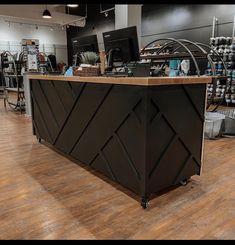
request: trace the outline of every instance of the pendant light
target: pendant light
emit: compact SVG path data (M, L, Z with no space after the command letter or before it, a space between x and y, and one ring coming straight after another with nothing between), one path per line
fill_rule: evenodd
M52 18L50 11L47 9L47 5L46 8L43 13L42 17L46 19L48 19Z

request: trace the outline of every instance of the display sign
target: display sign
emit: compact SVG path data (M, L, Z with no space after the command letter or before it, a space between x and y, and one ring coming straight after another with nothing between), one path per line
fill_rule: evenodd
M39 69L39 40L37 39L22 39L22 50L24 54L24 60L27 61L27 65L26 70L29 71L38 71Z
M38 70L38 66L37 55L35 54L28 54L28 70L31 71L36 71Z

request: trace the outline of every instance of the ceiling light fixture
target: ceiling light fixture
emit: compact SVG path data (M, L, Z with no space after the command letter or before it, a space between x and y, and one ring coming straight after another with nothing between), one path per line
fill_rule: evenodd
M103 10L102 7L101 3L100 6L100 12L102 15L103 13L105 17L108 17L109 13L109 11L115 10L115 7L114 7L107 9Z
M26 25L34 27L36 29L40 29L41 27L45 27L50 29L52 32L55 28L52 26L38 24L26 23L15 21L13 21L5 20L6 23L9 27L14 24L19 24L17 25L22 26Z
M67 4L67 7L75 8L79 6L78 4Z
M47 9L47 5L46 8L43 13L42 17L46 19L48 19L52 18L50 11Z

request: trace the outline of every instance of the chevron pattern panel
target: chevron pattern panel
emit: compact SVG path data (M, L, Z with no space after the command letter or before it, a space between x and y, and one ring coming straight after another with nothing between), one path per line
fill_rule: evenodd
M149 121L148 156L148 171L147 175L149 186L149 192L155 192L176 184L185 179L195 174L200 174L201 162L201 156L203 132L204 115L205 109L205 86L201 85L184 85L180 86L170 86L152 87L149 98L149 111L150 117Z
M55 81L31 80L31 86L33 126L38 137L48 142L61 151L101 172L113 180L143 196L161 190L195 174L200 174L203 125L204 119L205 85L163 86L152 86L148 87L140 86Z
M125 91L121 85L108 85L77 83L73 82L45 81L33 81L31 86L32 90L33 112L33 119L37 134L43 139L50 143L63 152L70 155L76 159L100 171L109 177L127 187L139 193L141 189L141 176L144 172L143 164L144 160L144 155L142 148L144 136L141 130L142 126L142 92L141 87L125 86Z

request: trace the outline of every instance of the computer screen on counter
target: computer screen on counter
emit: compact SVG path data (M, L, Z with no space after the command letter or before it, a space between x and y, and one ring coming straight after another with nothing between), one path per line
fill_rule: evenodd
M73 55L80 54L78 53L89 51L97 53L99 53L99 49L98 44L97 35L88 35L90 36L76 37L72 39Z
M137 34L137 30L136 26L131 26L133 27L129 27L112 31L106 32L103 33L103 37L106 54L112 57L108 57L111 59L110 63L115 62L120 62L127 63L133 61L137 61L140 59L139 50L138 39Z

